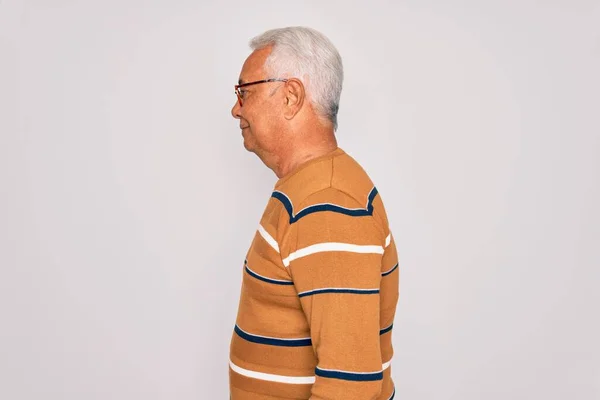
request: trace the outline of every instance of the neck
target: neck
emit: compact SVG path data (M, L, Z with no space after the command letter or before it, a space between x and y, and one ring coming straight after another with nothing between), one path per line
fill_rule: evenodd
M280 162L273 169L273 170L279 179L293 172L303 164L313 159L320 157L333 151L339 146L332 131L325 135L321 134L316 136L317 140L310 140L306 137L300 137L301 143L291 145L288 153L285 157L281 157Z

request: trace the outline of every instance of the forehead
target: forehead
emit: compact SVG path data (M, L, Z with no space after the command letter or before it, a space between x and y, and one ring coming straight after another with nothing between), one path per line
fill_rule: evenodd
M262 79L267 79L264 75L264 65L266 60L268 56L271 52L271 47L267 47L262 49L257 50L250 54L244 63L240 75L240 83L250 82L250 81Z

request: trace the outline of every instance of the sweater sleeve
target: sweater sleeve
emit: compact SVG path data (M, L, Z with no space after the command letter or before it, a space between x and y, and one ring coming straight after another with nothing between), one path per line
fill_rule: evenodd
M372 215L355 211L361 209L361 205L345 193L331 187L308 198L302 205L313 204L309 212L290 224L286 242L282 252L283 263L289 269L304 312L310 327L312 345L318 361L315 373L315 382L312 388L310 400L363 400L378 399L382 389L383 370L380 343L380 290L382 261L385 239L383 231Z

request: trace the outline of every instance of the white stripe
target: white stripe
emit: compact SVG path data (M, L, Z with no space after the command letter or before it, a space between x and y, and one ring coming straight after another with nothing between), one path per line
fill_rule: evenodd
M321 252L334 251L343 251L357 253L370 253L383 254L384 250L382 246L374 245L357 245L346 243L341 243L332 242L328 243L323 243L315 244L299 250L290 254L287 258L283 259L283 263L285 267L288 267L291 261L302 257Z
M391 359L387 362L385 364L384 362L382 366L382 370L386 370L391 364L392 359Z
M283 383L296 384L312 384L316 381L314 376L300 377L294 377L277 375L271 374L248 370L240 367L236 365L230 360L230 365L231 369L237 373L248 377L267 381Z
M282 383L297 384L315 384L315 376L299 377L284 376L280 375L271 374L248 370L240 367L236 365L230 360L229 364L232 370L237 373L241 375L256 379L262 380ZM386 370L390 366L392 359L382 365L382 371ZM323 370L325 369L319 368Z
M259 224L258 231L268 244L273 248L279 253L279 249L278 244L274 238L264 229L262 225Z
M385 247L388 247L390 245L391 241L391 232L386 238L385 243Z
M260 335L252 334L246 331L239 327L239 325L238 324L238 329L239 329L243 332L251 336L264 338L267 339L283 340L283 341L287 340L289 341L304 340L311 339L310 337L302 338L279 338L264 336Z
M321 370L335 372L339 372L355 374L371 374L378 373L382 372L388 368L391 364L392 359L390 359L390 360L382 365L382 369L377 371L371 372L360 372L348 371L340 370L328 369L317 367Z

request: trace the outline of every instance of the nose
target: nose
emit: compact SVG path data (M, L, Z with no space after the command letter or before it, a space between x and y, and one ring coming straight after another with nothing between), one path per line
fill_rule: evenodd
M236 98L236 101L231 111L232 116L236 119L240 119L241 117L240 113L241 109L241 108L239 104L239 100L238 102Z

